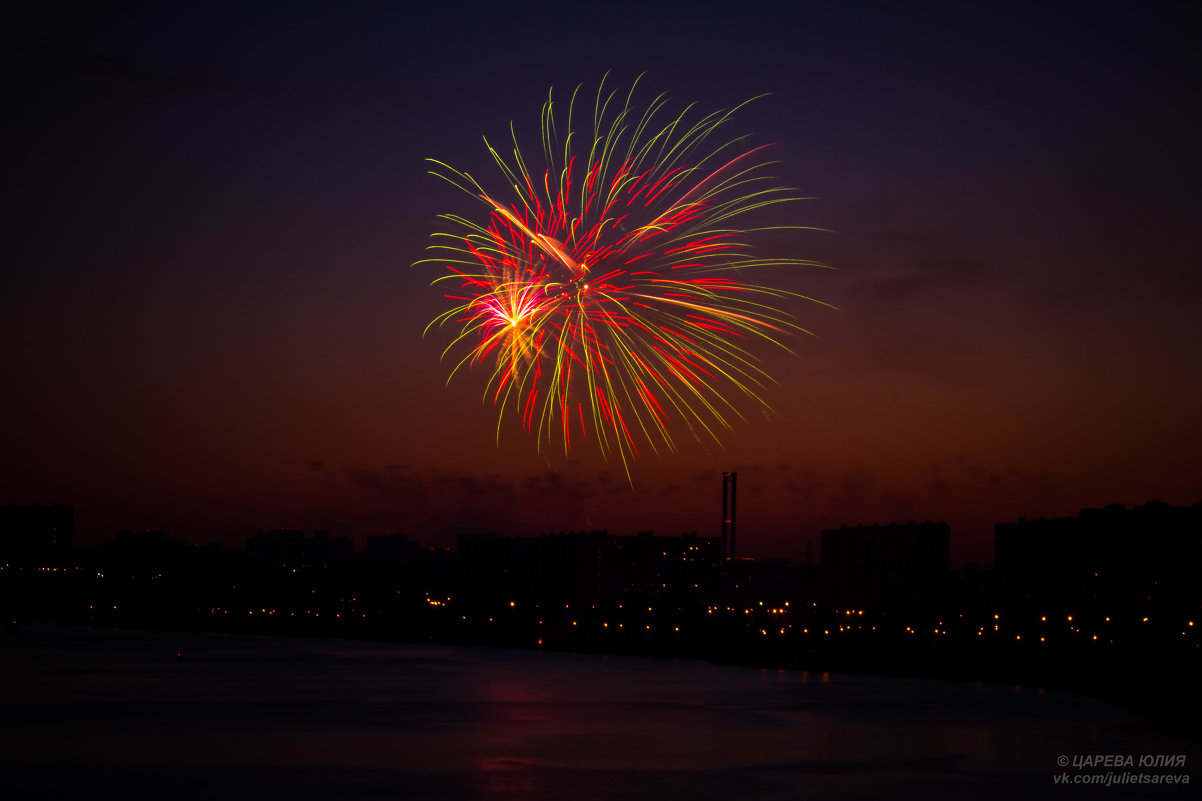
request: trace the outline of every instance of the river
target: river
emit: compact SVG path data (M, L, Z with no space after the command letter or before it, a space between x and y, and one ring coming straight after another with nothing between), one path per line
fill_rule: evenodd
M1138 716L1114 706L1069 694L960 682L822 674L713 665L707 662L482 648L215 634L120 631L45 625L1 638L0 796L5 798L308 799L518 799L902 799L1125 797L1187 798L1196 787L1068 787L1055 784L1055 775L1100 772L1057 762L1086 755L1185 755L1185 767L1156 773L1191 773L1202 756L1196 746L1147 728Z

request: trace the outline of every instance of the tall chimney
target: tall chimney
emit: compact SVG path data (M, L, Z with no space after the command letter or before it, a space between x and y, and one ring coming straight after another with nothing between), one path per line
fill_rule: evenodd
M722 506L722 534L721 545L723 559L735 559L737 555L736 542L737 473L738 472L723 472Z

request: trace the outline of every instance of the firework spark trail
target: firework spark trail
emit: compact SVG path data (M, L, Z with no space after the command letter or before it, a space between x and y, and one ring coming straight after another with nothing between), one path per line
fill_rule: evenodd
M439 215L457 231L433 233L433 259L448 271L434 282L455 281L459 288L445 296L455 304L426 328L454 325L460 330L443 354L467 348L450 375L473 363L493 365L484 394L499 407L498 438L507 409L513 408L541 448L552 438L561 440L566 454L577 440L595 444L606 458L616 453L626 469L642 447L675 449L671 427L683 424L695 437L715 439L741 415L733 396L768 407L760 392L773 379L759 367L753 343L762 340L789 351L785 338L805 332L781 306L799 294L742 280L744 272L758 268L820 266L810 260L755 257L749 239L764 228L739 228L740 218L766 206L800 200L789 188L771 186L758 157L764 146L741 151L742 137L711 143L711 139L742 105L686 122L692 106L671 118L665 116L666 98L660 94L640 116L632 110L633 86L622 104L602 83L592 109L592 138L578 151L582 137L575 129L579 86L569 102L565 128L559 125L551 92L542 110L543 174L531 174L511 123L512 158L508 160L484 141L513 195L506 203L494 198L472 176L434 159L432 173L478 199L488 211L484 223L453 214Z

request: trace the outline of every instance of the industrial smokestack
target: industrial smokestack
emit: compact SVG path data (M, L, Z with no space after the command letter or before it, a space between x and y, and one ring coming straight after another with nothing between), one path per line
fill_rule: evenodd
M735 559L737 555L736 542L737 476L737 472L723 472L722 507L722 528L721 545L723 559Z

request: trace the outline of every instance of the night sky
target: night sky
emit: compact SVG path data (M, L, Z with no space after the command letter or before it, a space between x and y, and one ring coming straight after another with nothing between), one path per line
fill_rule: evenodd
M830 3L544 4L219 3L33 3L8 18L3 42L3 371L0 503L65 503L76 507L77 541L96 542L122 528L160 528L183 540L240 543L249 533L278 526L364 536L401 531L434 546L471 531L523 534L582 529L718 536L722 470L739 471L739 540L746 555L802 558L822 527L935 518L952 524L954 564L992 561L992 523L1115 503L1202 501L1202 303L1197 28L1187 5ZM814 336L792 342L796 356L764 350L773 415L754 411L717 445L678 436L678 453L639 459L630 476L587 451L541 453L513 420L496 443L496 410L483 402L484 370L447 380L449 331L421 334L446 305L432 265L415 267L442 212L484 215L480 205L425 173L432 156L491 179L481 137L504 141L510 120L535 154L539 110L549 88L594 92L604 73L623 89L643 72L638 100L667 91L677 109L694 101L707 112L771 92L738 114L729 129L773 146L774 174L812 199L765 218L826 229L767 236L767 250L831 265L783 275L782 285L834 304L790 307Z

